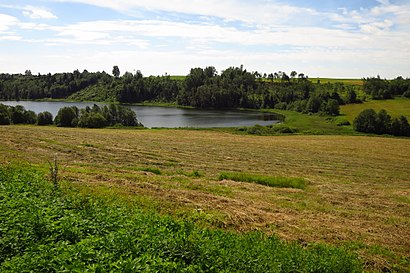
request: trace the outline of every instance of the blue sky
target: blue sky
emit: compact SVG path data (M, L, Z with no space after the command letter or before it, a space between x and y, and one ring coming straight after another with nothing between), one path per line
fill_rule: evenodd
M242 64L249 70L269 73L277 71L293 71L302 72L312 77L351 77L358 78L378 75L388 78L399 76L410 77L410 0L380 0L376 1L362 0L328 1L298 0L289 1L271 0L256 0L252 1L238 0L177 0L173 1L159 0L33 0L29 1L1 0L0 5L0 73L22 73L28 68L34 73L63 72L86 69L90 71L111 71L113 65L119 65L121 72L139 70L145 75L186 75L192 67L214 66L220 71L230 66L238 66Z

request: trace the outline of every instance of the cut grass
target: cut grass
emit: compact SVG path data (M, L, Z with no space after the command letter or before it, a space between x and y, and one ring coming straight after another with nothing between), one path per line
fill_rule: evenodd
M305 179L301 178L274 177L270 176L251 174L246 173L228 172L224 172L219 175L219 180L226 180L224 179L232 180L238 182L243 182L254 183L266 186L273 187L294 188L301 189L305 189L307 184Z
M363 246L356 251L365 262L367 270L381 271L400 266L405 273L410 267L410 242L402 238L410 238L410 218L409 187L410 139L355 136L325 135L259 136L234 134L221 131L197 130L128 130L63 128L30 126L0 126L0 163L27 162L48 171L48 162L56 154L61 166L61 177L65 178L88 195L106 196L111 192L114 199L124 198L131 204L174 217L188 219L195 215L195 222L203 226L241 232L253 230L259 230L267 234L273 234L288 241L300 241L308 244L322 242L337 246L353 241ZM216 179L221 172L234 172L253 173L278 177L304 177L309 183L305 190L288 188L264 187L254 183L240 183L229 180L220 181ZM148 167L161 169L162 175L146 175L139 169ZM380 246L390 250L390 255L371 252L372 246ZM314 120L323 119L318 116L306 116ZM83 143L91 143L95 147L85 147ZM197 170L202 176L195 176L192 170ZM392 219L387 221L386 214Z

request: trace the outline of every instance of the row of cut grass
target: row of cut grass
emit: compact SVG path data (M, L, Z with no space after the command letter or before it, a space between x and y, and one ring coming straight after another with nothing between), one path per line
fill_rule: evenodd
M234 172L222 172L219 176L219 180L231 180L239 182L245 182L254 183L267 186L274 187L296 188L301 189L305 189L307 185L306 179L300 178L277 177L262 175Z

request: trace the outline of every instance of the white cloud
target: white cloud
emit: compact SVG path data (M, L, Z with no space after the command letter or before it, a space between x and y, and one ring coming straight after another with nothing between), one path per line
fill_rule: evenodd
M171 1L163 0L140 0L136 1L128 0L119 0L115 1L109 0L53 0L61 2L74 2L81 3L108 8L129 14L135 9L144 9L154 11L174 12L178 13L200 15L204 16L217 17L233 21L239 21L251 23L272 24L282 23L296 18L320 15L313 9L305 8L269 1L251 1L229 0L220 1L218 0L208 0L205 2L201 0L175 0Z
M1 40L10 41L18 41L24 39L20 36L14 35L7 35L1 36L0 34L0 42Z
M55 15L51 12L43 8L32 6L24 6L26 7L21 7L23 15L32 19L57 19L57 16Z
M12 16L11 16L4 14L0 14L0 32L3 32L7 30L12 26L17 24L18 23L18 19Z
M36 43L47 46L47 50L38 55L43 56L42 61L37 62L36 56L26 56L27 63L35 64L39 72L46 72L41 67L54 71L70 71L78 68L91 70L111 69L113 64L122 65L125 70L142 69L144 73L153 74L164 72L176 74L187 74L189 67L214 65L221 69L231 65L243 64L250 69L264 71L282 70L287 71L295 69L309 75L354 77L371 76L372 74L362 75L363 72L383 75L383 68L387 77L405 73L410 76L409 64L410 60L410 4L393 4L386 0L380 0L378 5L372 8L353 10L344 8L331 13L293 6L273 1L217 0L202 1L196 0L155 1L149 0L132 1L128 0L47 0L62 2L75 2L113 9L129 15L147 10L156 12L164 11L169 13L157 13L158 17L145 19L125 20L118 14L118 20L105 20L82 22L67 24L61 19L55 24L40 24L33 22L20 22L14 17L0 14L0 39L18 40L23 36L22 42ZM54 14L41 13L30 7L18 8L31 18L57 18ZM193 18L188 16L180 16L178 22L171 19L178 17L178 13L197 15L194 23L187 18ZM56 52L53 56L47 54L48 49ZM24 33L30 33L30 38L24 37Z

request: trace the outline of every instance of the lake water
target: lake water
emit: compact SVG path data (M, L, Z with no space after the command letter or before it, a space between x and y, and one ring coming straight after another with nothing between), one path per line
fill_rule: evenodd
M264 125L269 125L280 122L275 114L267 113L263 113L255 111L225 110L214 110L188 109L172 107L142 106L130 106L126 105L136 112L138 121L142 123L145 127L163 127L167 128L190 127L202 128L223 127L252 126L257 124ZM27 110L31 110L37 113L45 111L49 111L55 117L59 109L66 106L76 106L82 108L96 104L101 106L105 103L81 102L49 102L27 101L0 101L0 103L13 106L20 105L24 106Z

